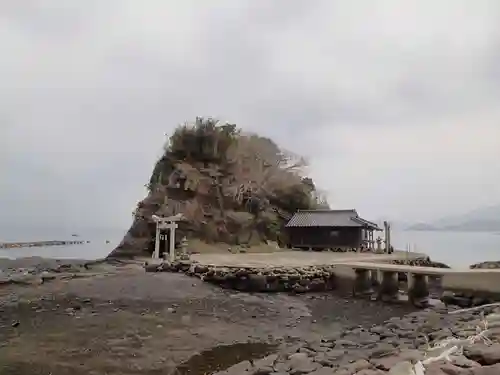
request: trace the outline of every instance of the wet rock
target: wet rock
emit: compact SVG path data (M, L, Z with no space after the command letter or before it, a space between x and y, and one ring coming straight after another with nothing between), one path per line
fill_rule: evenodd
M248 361L244 361L239 363L228 368L228 369L223 372L223 374L228 375L241 375L247 373L248 373L252 370L252 366L250 362Z
M429 338L433 341L438 341L454 336L449 328L445 328L434 332L432 332L429 334Z
M270 355L258 360L254 361L254 366L255 368L266 367L273 367L278 358L278 355L276 354L272 354L274 355Z
M258 275L253 274L248 276L248 291L257 292L265 291L267 289L266 287L267 283L266 278L264 275Z
M500 374L500 364L494 364L496 365L489 366L477 367L473 369L470 370L470 375L496 375Z
M324 280L320 278L315 278L310 282L309 286L309 290L315 292L323 291L327 289L325 280Z
M158 272L159 266L158 264L146 264L144 267L145 271L148 272Z
M369 331L373 333L381 335L387 332L387 328L386 328L382 326L373 326L375 327L371 327Z
M258 367L257 367L253 370L250 373L253 375L268 375L274 372L274 368L269 366L260 366Z
M357 375L381 375L388 374L385 372L380 370L374 369L364 369L354 374Z
M380 358L385 357L394 352L395 350L394 346L388 343L379 343L377 346L370 350L369 355L372 358Z
M414 365L411 362L407 361L403 361L401 362L395 363L390 369L388 373L388 375L395 375L412 374L413 369Z
M57 274L46 271L43 271L40 275L42 282L49 281L53 280L57 278Z
M314 362L306 353L296 353L289 356L288 364L290 369L289 372L292 375L297 375L306 374L311 372L319 368L320 366L319 364Z
M453 357L453 364L456 366L464 368L473 368L480 367L482 366L478 363L463 356Z
M363 370L370 369L374 368L374 366L369 362L365 359L360 359L344 367L348 370L353 373L353 374Z
M495 343L489 346L484 344L475 344L468 346L464 348L464 356L482 365L491 365L495 364L500 363L500 343Z
M0 277L0 286L4 285L8 285L13 283L12 282L10 278L6 277Z
M336 374L336 370L335 370L331 367L321 367L317 369L310 373L308 374L311 375L334 375Z
M174 266L169 262L167 261L163 261L157 268L157 272L171 272L174 270Z
M450 363L435 362L430 364L426 366L425 374L428 375L471 375L471 370L469 369L459 367L454 365Z
M378 358L373 358L369 361L377 368L382 370L386 370L386 371L391 369L399 363L404 362L410 362L414 363L419 360L423 359L423 354L416 350L406 350L402 352L395 355L391 355L386 357Z
M13 284L24 285L40 285L43 283L43 279L40 277L36 275L28 274L23 274L21 275L13 275L9 278Z
M376 343L380 341L380 336L366 332L362 332L356 335L353 334L345 336L344 337L343 339L349 341L356 342L362 345L366 345Z
M70 307L71 308L66 308L65 311L68 315L73 315L75 311L74 309Z
M304 353L308 355L309 357L313 357L317 354L316 353L315 351L310 349L311 348L303 347L299 349L299 353Z
M335 344L335 348L337 349L342 348L354 348L358 347L358 343L354 340L338 339L340 340L336 340Z
M290 371L290 366L288 362L276 362L274 366L275 373L283 373L288 374L289 369Z
M301 294L308 292L308 287L303 285L301 285L297 283L293 285L292 289L294 293Z

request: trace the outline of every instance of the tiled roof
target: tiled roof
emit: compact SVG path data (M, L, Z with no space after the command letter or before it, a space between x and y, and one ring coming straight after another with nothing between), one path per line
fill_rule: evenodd
M372 228L376 230L379 229L376 224L360 218L354 208L349 210L300 210L294 214L294 215L287 224L286 227L365 227Z

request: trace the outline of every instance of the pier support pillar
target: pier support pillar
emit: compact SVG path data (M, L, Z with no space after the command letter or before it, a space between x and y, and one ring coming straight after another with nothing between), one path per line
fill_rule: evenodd
M353 292L354 295L370 295L373 293L372 286L371 271L367 269L355 269L356 279L355 277Z
M409 300L414 306L423 308L429 306L429 299L428 276L426 275L410 273L409 271L407 275L408 279L408 296Z
M379 299L383 301L389 302L393 302L398 301L399 297L399 290L398 273L393 271L387 271L379 271L379 285L380 283L378 294Z

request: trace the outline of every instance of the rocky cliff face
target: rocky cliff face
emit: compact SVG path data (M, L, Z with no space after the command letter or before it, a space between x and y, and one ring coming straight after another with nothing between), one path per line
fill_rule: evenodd
M119 246L108 257L129 257L151 254L154 248L155 226L152 216L166 217L182 213L185 219L180 222L177 237L197 238L209 243L245 244L252 245L268 240L285 241L283 227L287 220L296 210L327 207L327 202L319 197L312 180L303 175L304 159L282 150L271 140L255 135L244 135L235 125L229 124L220 125L216 120L199 118L195 122L178 127L165 146L165 152L156 164L147 187L149 192L146 198L139 202L135 211L133 224Z

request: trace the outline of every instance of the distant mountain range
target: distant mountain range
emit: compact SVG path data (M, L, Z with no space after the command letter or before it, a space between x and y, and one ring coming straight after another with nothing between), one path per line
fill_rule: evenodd
M411 225L406 228L407 230L424 231L447 231L480 232L500 232L500 204L492 206L480 208L469 212L465 214L446 217L434 222L426 223L419 223Z

